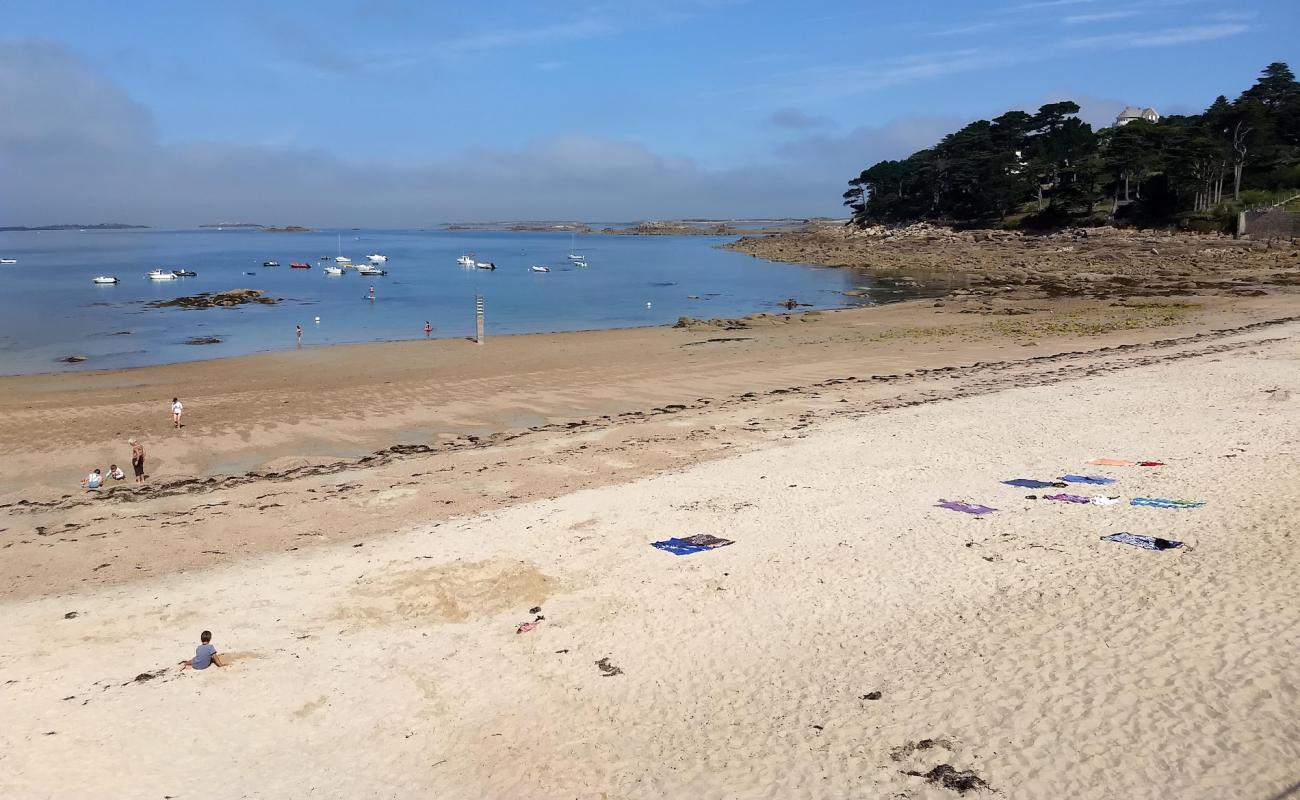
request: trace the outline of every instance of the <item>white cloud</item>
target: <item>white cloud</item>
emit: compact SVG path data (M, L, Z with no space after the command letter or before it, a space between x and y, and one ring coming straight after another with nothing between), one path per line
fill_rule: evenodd
M1130 18L1137 16L1144 12L1136 10L1122 10L1118 11L1102 12L1087 14L1069 15L1061 19L1063 23L1069 25L1088 24Z
M1172 46L1214 40L1237 35L1250 30L1248 25L1237 23L1222 23L1218 24L1178 27L1154 31L1135 31L1067 40L1061 44L1066 47L1084 49L1093 48L1124 47L1128 48Z

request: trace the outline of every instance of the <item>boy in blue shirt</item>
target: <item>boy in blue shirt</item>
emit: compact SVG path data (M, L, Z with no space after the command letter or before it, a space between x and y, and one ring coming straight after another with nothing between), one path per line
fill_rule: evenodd
M212 633L206 630L201 633L201 643L196 649L195 657L189 660L181 662L181 669L190 668L198 670L205 669L209 666L214 664L219 667L225 666L215 647L211 643Z

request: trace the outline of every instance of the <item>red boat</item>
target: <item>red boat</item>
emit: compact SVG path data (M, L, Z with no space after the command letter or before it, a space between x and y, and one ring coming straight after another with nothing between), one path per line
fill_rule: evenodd
M289 268L298 269L310 269L312 265L305 263L291 263Z

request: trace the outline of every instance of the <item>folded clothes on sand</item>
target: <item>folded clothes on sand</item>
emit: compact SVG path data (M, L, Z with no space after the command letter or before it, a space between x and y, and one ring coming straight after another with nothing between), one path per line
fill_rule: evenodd
M669 539L651 543L651 546L679 556L691 554L726 546L735 543L733 541L705 534L699 534L688 537Z
M1120 500L1119 496L1113 497L1095 496L1090 498L1090 502L1094 505L1103 506L1108 506L1118 504Z
M1023 488L1035 489L1052 487L1054 483L1030 479L1018 478L1016 479L1002 481L1003 484L1016 487Z
M1121 532L1099 538L1103 540L1126 544L1149 550L1164 550L1176 548L1182 546L1183 542L1154 537L1133 534L1126 532Z
M1108 485L1116 482L1116 479L1100 476L1066 474L1068 475L1061 476L1060 480L1072 483L1083 483L1097 485Z
M936 506L969 514L980 515L991 513L998 509L981 505L954 501L941 500Z
M1052 495L1043 495L1044 499L1052 500L1070 503L1083 504L1088 504L1092 502L1091 498L1084 496L1063 493Z
M1206 504L1202 501L1193 501L1157 498L1136 497L1131 500L1131 505L1136 506L1143 506L1159 508L1176 509L1190 509L1202 507Z

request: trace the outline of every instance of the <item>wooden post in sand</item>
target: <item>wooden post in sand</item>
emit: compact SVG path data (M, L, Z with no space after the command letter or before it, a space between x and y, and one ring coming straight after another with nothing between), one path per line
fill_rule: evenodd
M476 295L476 343L480 345L484 344L484 305L482 295Z

